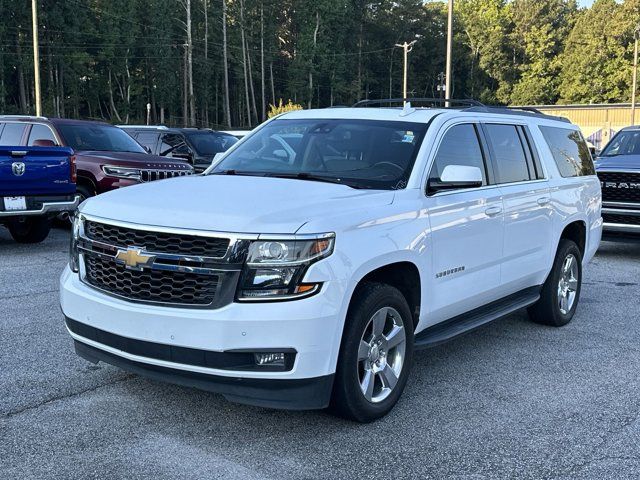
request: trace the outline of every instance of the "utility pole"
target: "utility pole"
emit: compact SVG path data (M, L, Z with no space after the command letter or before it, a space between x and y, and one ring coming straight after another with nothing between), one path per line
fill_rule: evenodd
M36 115L41 117L41 101L40 78L39 53L38 42L37 10L37 0L32 0L32 32L33 40L34 62L34 72L35 94L35 101Z
M452 91L452 57L453 35L453 8L454 0L448 0L448 30L447 41L446 64L446 91L445 98L450 100ZM449 102L446 102L446 106L449 106Z
M403 99L407 99L407 90L408 58L408 54L412 49L417 40L414 40L408 43L406 41L402 44L395 44L396 48L397 47L403 48L404 54L403 82Z
M632 90L631 120L631 125L635 125L636 96L637 88L637 78L638 56L638 42L640 38L640 24L635 27L634 33L634 37L635 41L634 50L634 63L633 67Z

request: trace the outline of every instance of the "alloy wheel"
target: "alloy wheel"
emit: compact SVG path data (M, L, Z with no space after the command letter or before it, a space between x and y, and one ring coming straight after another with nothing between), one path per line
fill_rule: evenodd
M374 403L378 403L384 400L391 394L397 383L403 368L406 350L406 333L403 319L397 310L391 307L383 307L373 314L364 330L359 344L357 365L359 382L362 393L367 401Z

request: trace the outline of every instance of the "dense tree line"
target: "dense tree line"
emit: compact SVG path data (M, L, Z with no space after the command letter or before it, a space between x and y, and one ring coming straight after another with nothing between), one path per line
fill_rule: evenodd
M269 105L288 98L306 108L349 105L358 99L400 97L402 85L402 50L393 45L417 39L410 57L409 91L414 96L439 96L438 86L445 61L446 27L446 3L437 1L403 0L48 0L39 0L39 29L43 107L46 115L104 119L116 123L145 123L149 103L151 122L177 125L242 126L257 125L265 116ZM640 19L640 0L597 0L591 8L579 8L575 0L457 0L455 14L454 97L473 97L487 103L522 104L629 101L634 30ZM0 113L34 113L34 93L30 1L0 0Z

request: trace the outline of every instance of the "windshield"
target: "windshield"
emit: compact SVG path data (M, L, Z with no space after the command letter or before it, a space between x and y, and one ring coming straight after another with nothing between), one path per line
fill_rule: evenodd
M226 151L234 144L238 142L238 140L235 136L220 134L212 132L200 132L198 133L190 133L186 135L189 142L198 155L205 156L211 156Z
M626 131L622 131L615 135L602 152L600 156L604 157L608 157L620 155L640 155L640 130L630 130Z
M147 153L143 147L122 130L116 127L106 125L92 124L68 124L64 125L60 125L58 129L65 140L67 145L78 151L101 151L122 152Z
M266 125L241 144L217 165L209 174L227 174L293 177L306 180L327 181L344 184L356 188L385 189L397 189L405 187L419 148L427 128L426 124L404 122L344 119L324 120L289 120L283 119L274 121Z

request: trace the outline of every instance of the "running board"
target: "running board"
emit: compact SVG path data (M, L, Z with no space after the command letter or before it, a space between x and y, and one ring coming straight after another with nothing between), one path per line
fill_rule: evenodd
M534 304L540 297L540 287L533 287L521 291L500 300L434 325L420 332L415 337L414 346L417 350L436 346L491 322Z

